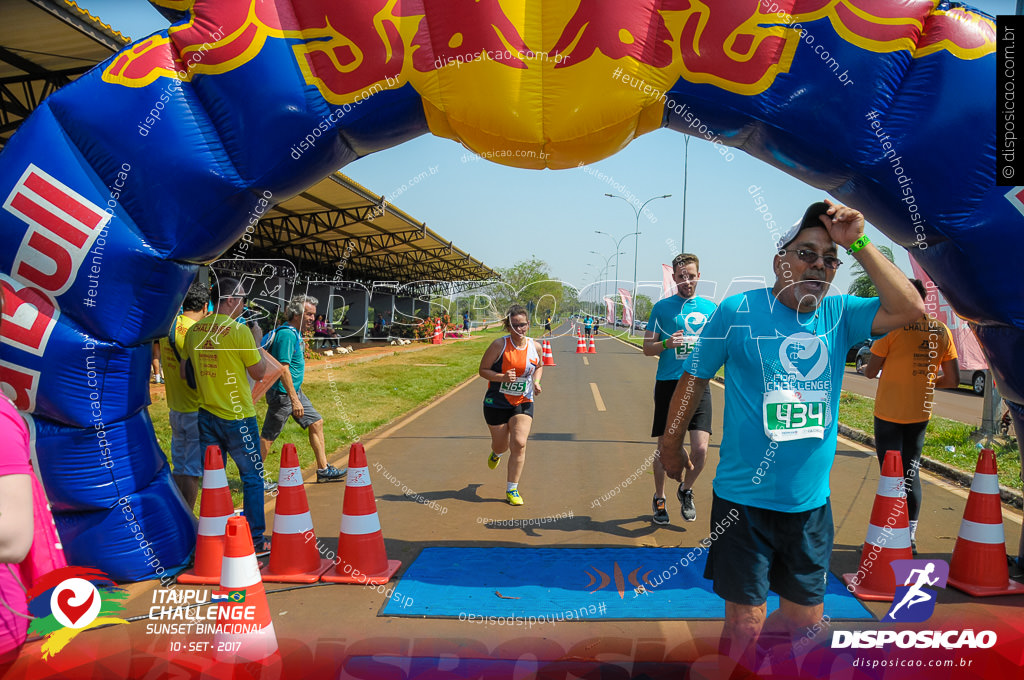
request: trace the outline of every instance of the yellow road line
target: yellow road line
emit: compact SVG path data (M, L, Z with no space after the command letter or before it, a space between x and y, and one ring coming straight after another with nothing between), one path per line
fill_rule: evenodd
M597 410L600 412L605 412L606 408L596 383L589 383L592 391Z

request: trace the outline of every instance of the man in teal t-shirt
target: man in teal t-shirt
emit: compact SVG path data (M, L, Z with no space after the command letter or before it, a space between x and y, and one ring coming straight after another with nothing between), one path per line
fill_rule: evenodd
M339 469L328 463L326 456L322 417L316 410L301 388L304 379L305 363L305 343L301 332L306 328L311 328L315 320L317 299L307 295L296 295L288 303L285 310L285 316L288 322L275 330L265 338L264 343L271 355L288 369L266 394L268 409L260 437L262 452L265 459L290 416L308 433L309 442L317 462L317 482L341 480L347 473L347 468Z
M834 532L829 501L829 476L837 444L837 412L846 351L852 343L869 335L880 335L914 321L924 313L923 303L905 276L868 241L861 212L827 202L813 204L779 242L774 262L775 286L725 298L705 326L675 390L660 455L667 474L675 480L693 466L682 446L683 435L709 379L725 364L726 368L725 407L719 465L716 471L710 521L715 530L704 576L714 581L714 591L726 601L722 649L748 668L756 668L755 644L764 626L766 635L782 636L787 647L821 621ZM837 244L862 266L879 292L879 298L864 299L845 295L826 296L838 265ZM778 593L781 607L765 620L767 590Z
M676 294L658 301L653 307L648 324L643 346L644 355L659 358L654 394L654 415L651 436L658 438L660 446L673 393L689 356L705 324L717 307L713 302L695 295L700 275L699 260L696 255L684 253L675 257L672 263ZM700 404L689 424L692 470L688 470L676 494L681 503L682 517L687 521L696 521L696 511L692 488L704 466L711 432L712 410L709 386L704 391ZM656 524L669 524L665 493L665 472L660 458L656 457L653 464L655 492L652 502L653 520Z

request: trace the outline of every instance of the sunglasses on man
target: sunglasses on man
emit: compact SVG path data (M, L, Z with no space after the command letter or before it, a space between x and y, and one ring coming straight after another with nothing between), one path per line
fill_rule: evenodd
M823 255L808 249L784 249L780 252L795 253L800 260L808 264L815 264L820 257L825 267L836 271L842 263L840 259L832 255Z

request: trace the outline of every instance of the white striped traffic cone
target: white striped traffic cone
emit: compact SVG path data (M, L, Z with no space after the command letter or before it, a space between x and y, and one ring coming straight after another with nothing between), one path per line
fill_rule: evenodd
M387 583L402 564L397 560L388 560L363 445L357 441L351 445L349 460L349 472L344 495L337 563L335 570L324 575L321 580L328 582L377 585Z
M546 339L542 341L542 366L557 366L554 360L550 341Z
M584 340L581 335L577 334L578 341L576 351L577 354L587 354L587 348Z
M993 450L983 448L978 460L962 522L950 562L948 584L975 597L980 597L1011 594L1024 594L1024 585L1009 579L996 461Z
M588 354L596 354L596 347L595 340L592 335L589 339L589 345Z
M842 578L851 592L860 599L872 601L890 601L894 599L896 585L894 573L890 565L893 560L913 559L911 546L904 480L900 452L891 450L886 452L858 572L842 574Z
M278 644L256 556L248 523L244 517L233 517L228 520L225 535L225 546L219 592L213 593L218 599L218 614L214 642L216 660L234 663L263 661L277 652Z
M218 446L211 445L207 447L204 458L204 471L201 495L197 540L193 567L177 576L177 583L216 585L220 580L222 559L224 551L224 534L227 521L235 513L224 467L224 458Z
M315 583L331 564L330 560L320 558L295 445L290 443L284 445L282 452L271 544L271 551L268 564L262 569L262 579L267 582L304 583Z

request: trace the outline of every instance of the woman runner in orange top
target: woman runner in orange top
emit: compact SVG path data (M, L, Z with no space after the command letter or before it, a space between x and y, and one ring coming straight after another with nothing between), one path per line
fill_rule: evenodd
M480 364L479 375L489 382L483 405L484 416L492 438L491 451L487 462L490 469L496 469L505 451L512 450L508 466L506 500L513 506L523 505L523 500L518 491L518 483L524 465L527 440L532 426L533 398L541 393L541 380L542 370L540 345L527 336L529 322L527 310L519 305L512 305L503 324L510 334L493 341L485 352Z

